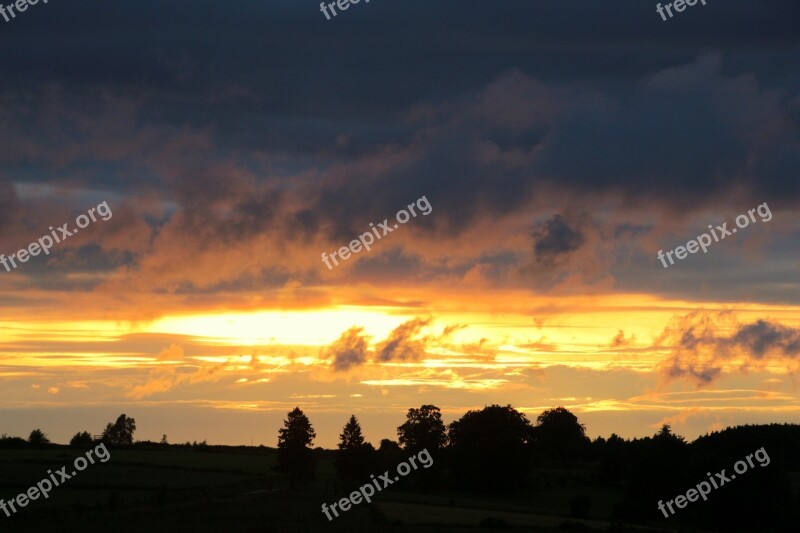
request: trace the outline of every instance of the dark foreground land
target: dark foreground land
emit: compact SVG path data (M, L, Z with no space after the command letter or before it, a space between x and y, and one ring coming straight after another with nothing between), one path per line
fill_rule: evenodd
M296 532L326 531L369 532L415 532L487 530L562 531L608 530L611 507L618 495L605 490L556 489L504 496L454 495L408 491L385 491L370 505L360 504L329 523L320 510L322 502L332 503L356 488L344 486L335 480L332 459L320 458L317 482L290 490L288 478L271 470L276 458L274 450L254 448L216 447L212 450L179 447L161 449L113 449L108 463L92 465L52 491L48 499L39 498L8 518L0 513L0 531L79 531L172 532L177 531ZM64 465L68 465L84 451L60 448L0 450L0 496L7 501ZM570 518L570 501L578 492L590 495L595 505L585 520Z
M725 517L735 512L749 512L744 504L731 507L727 499L739 491L753 513L759 513L776 502L770 491L775 481L752 476L753 485L742 483L713 495L718 501L694 504L678 518L663 519L619 517L646 506L654 512L656 503L649 493L631 510L631 499L638 492L601 481L618 459L567 464L538 464L531 473L532 486L505 494L464 493L441 488L425 490L412 486L381 492L370 505L361 503L330 523L321 512L322 502L331 504L359 487L336 479L332 453L317 449L317 480L291 488L287 475L274 472L276 450L256 447L170 446L113 450L107 463L96 463L52 491L48 500L35 500L9 518L0 512L0 531L17 532L190 532L391 532L540 531L792 531L788 517L782 525L731 527ZM85 450L55 446L47 448L0 449L0 497L7 501L63 466L72 464ZM773 459L774 473L786 484L787 498L797 502L798 473ZM714 512L720 526L703 526L686 522L697 512ZM654 465L661 463L662 473L642 471L644 478L654 480L676 468L654 458ZM793 506L781 504L775 511L782 513Z

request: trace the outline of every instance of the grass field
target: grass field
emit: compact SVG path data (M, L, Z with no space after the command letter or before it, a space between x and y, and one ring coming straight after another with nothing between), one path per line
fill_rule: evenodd
M565 531L608 530L611 507L617 496L607 491L559 488L505 496L484 497L442 493L427 494L393 491L382 492L371 505L360 504L329 523L320 510L322 502L332 503L356 488L343 486L335 480L332 462L326 458L319 462L317 482L291 491L286 477L271 470L276 458L272 450L260 448L232 448L212 449L172 447L161 449L111 450L111 459L105 463L96 463L52 491L49 498L33 501L9 518L0 513L2 531L183 531L289 532L338 531L358 532L391 531L462 531L476 529L489 518L498 526L508 524L513 531ZM66 465L72 471L72 462L84 452L65 448L0 450L0 497L7 501L47 476L47 469L54 471ZM569 500L579 494L591 496L593 504L585 521L568 519ZM570 528L562 525L567 520L576 525Z

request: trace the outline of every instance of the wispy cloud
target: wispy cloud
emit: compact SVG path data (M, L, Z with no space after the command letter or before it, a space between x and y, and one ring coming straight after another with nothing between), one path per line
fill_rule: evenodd
M800 329L789 327L768 319L760 319L744 324L738 322L733 312L722 312L714 313L698 311L674 319L663 331L656 344L671 348L672 352L658 367L667 379L688 377L694 379L700 385L708 384L721 376L724 370L737 371L779 365L782 371L796 372L800 366Z

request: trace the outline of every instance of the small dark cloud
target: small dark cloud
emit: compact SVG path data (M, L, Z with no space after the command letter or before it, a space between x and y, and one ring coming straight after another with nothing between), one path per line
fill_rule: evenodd
M427 345L433 341L443 341L452 334L467 326L458 324L445 327L439 336L434 334L420 335L423 328L432 323L433 318L414 318L402 324L390 332L387 338L378 344L375 351L373 362L379 363L397 360L402 361L413 361L422 358L425 354ZM325 359L333 359L333 367L335 371L344 371L367 363L368 345L371 337L363 334L364 328L354 326L346 331L331 345L321 350L321 357ZM486 340L482 339L481 344Z
M322 349L322 357L328 359L333 358L333 367L335 371L346 371L353 367L363 365L366 360L369 336L363 335L363 328L357 327L352 327L341 335L336 341L326 348Z
M718 378L721 374L721 368L706 365L690 366L685 366L677 364L677 362L674 362L666 368L667 375L671 378L682 378L687 377L694 378L699 385L704 385L709 384Z
M469 327L465 324L454 324L445 327L440 337L444 338L448 337L457 331Z
M415 318L404 323L391 332L388 338L377 346L377 359L381 362L396 360L404 361L409 360L417 360L422 357L425 353L428 337L416 338L419 334L422 328L430 324L432 319Z
M764 320L759 320L753 323L743 326L729 339L729 344L742 348L755 357L761 358L770 353L775 353L782 356L794 358L800 353L800 329L791 328L783 325Z
M536 261L541 264L553 265L560 257L577 250L586 240L581 232L569 226L560 215L556 215L534 229L532 235L534 242L534 250Z
M630 345L633 339L632 335L630 339L626 339L625 335L623 330L619 330L618 333L611 342L610 347L615 348L619 348L631 346Z
M541 337L537 342L521 344L517 346L521 347L519 348L530 349L546 352L555 352L559 351L557 346L555 344L549 343L544 342L545 337Z

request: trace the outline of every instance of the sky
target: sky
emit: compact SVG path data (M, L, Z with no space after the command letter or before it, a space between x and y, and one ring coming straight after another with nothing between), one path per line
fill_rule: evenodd
M0 29L0 254L31 253L0 269L0 433L24 436L39 426L57 443L84 429L96 434L123 412L136 419L138 439L275 446L281 421L298 405L318 431L314 445L334 448L344 423L355 413L368 440L394 439L408 409L434 403L448 423L474 408L509 403L533 420L545 409L563 405L576 414L592 438L616 433L627 438L653 435L664 422L689 439L736 424L800 421L800 287L798 283L800 170L800 4L792 0L707 1L662 21L652 1L380 1L352 5L328 21L316 2L291 0L211 2L74 0L33 5ZM685 257L664 255L705 233L710 245Z

